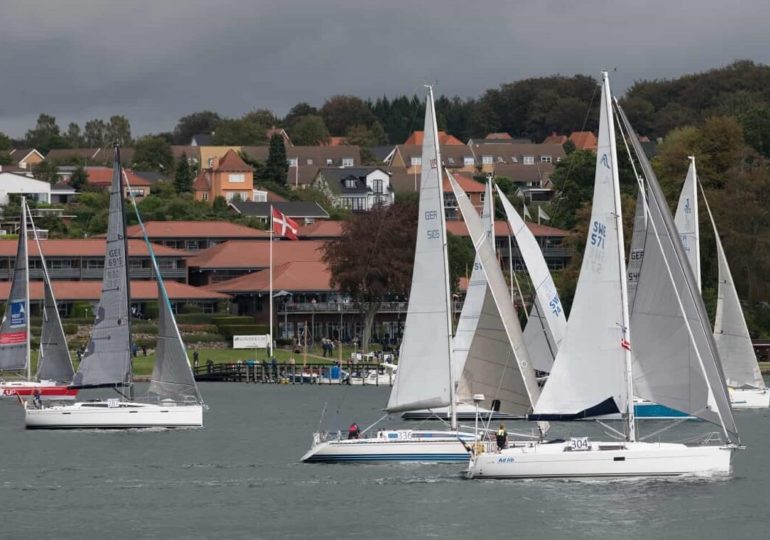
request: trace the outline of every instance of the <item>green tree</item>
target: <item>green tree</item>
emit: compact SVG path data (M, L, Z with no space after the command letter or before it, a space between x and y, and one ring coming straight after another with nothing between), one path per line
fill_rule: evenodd
M282 185L286 185L289 166L287 160L286 151L282 137L275 133L270 140L268 159L265 164L264 171L264 178L269 181Z
M183 153L176 166L174 186L177 193L192 192L193 176L187 155Z
M214 137L214 144L225 146L247 146L264 144L266 140L266 129L262 125L251 122L245 119L227 119L221 121L216 130Z
M107 126L103 120L99 119L93 119L86 122L84 128L83 137L85 145L90 148L100 148L108 145Z
M319 112L317 108L312 106L305 102L301 102L290 109L283 121L283 124L288 128L292 128L301 119L308 116L318 116Z
M186 145L190 143L194 135L199 134L211 134L215 132L222 121L221 117L217 113L210 111L201 111L183 117L178 121L173 133L173 140L175 144L182 145Z
M321 109L321 115L331 134L335 136L344 136L349 128L356 125L363 125L369 128L375 120L375 117L368 105L363 100L354 96L339 95L331 97L327 100Z
M87 173L82 165L78 165L74 171L70 179L70 185L78 192L82 190L87 183L88 177Z
M344 224L340 238L327 242L323 248L323 259L330 270L332 285L350 296L359 308L362 319L362 346L364 351L368 350L373 320L382 302L395 295L407 295L411 281L417 221L417 206L414 200L403 203L398 202L391 206L375 206L371 211L352 215Z
M150 136L146 136L139 139L134 146L133 167L138 170L157 171L162 173L169 174L173 167L173 156L170 145L163 139L159 137Z
M10 138L4 133L0 132L0 151L5 151L10 150L12 146L12 142Z
M107 135L109 143L112 144L116 143L122 146L127 147L132 144L131 130L129 120L124 116L118 115L114 115L110 117L107 127Z
M370 128L361 124L350 126L346 133L346 139L348 144L360 146L364 148L370 148L376 146L387 144L387 137L381 125L375 120Z
M67 132L65 138L67 145L74 148L80 148L83 144L83 137L79 126L77 123L71 122L68 126Z
M44 160L37 164L33 165L32 170L34 178L48 182L53 185L57 183L58 179L57 173L58 169L57 165L47 160Z
M25 141L27 145L36 149L44 155L50 150L54 148L61 148L66 147L66 142L63 136L61 135L59 126L57 125L55 117L45 114L40 114L35 127L26 133Z
M470 238L457 236L447 232L447 251L449 264L450 284L453 292L457 292L459 281L461 277L469 277L474 264L475 252Z
M316 115L308 115L297 119L288 129L288 133L293 143L293 144L302 146L306 145L311 146L317 145L328 142L329 138L329 132L322 118Z

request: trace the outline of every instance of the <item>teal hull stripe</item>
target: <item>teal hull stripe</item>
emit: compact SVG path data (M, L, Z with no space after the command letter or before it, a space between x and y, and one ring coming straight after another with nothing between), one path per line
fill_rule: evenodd
M448 462L467 462L469 459L469 454L463 453L461 454L369 454L347 455L318 455L308 458L306 462L352 462L375 461L425 461Z

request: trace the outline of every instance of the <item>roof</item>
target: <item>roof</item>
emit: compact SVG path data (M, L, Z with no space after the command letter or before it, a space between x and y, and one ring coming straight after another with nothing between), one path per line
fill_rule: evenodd
M36 154L42 159L44 159L44 156L34 148L14 148L9 151L8 154L16 163L23 161L27 158L32 154Z
M565 135L559 135L552 131L552 134L547 137L543 140L543 144L562 144L566 143L569 138Z
M97 280L81 281L52 280L52 285L57 301L99 300L103 283ZM172 281L163 281L168 295L171 300L216 300L229 298L228 295L211 290L195 287L185 284ZM158 299L157 282L145 280L135 280L130 283L131 296L132 300L153 300ZM30 281L30 299L39 301L43 299L43 281ZM0 297L7 298L10 290L10 281L0 282Z
M210 170L206 169L202 169L198 175L193 182L193 191L204 191L208 192L211 187L211 174Z
M565 237L570 235L568 231L527 221L527 225L535 237ZM447 231L457 236L469 237L469 235L464 220L447 220L446 225ZM495 221L495 235L501 237L510 235L507 221Z
M483 193L486 189L484 184L473 179L471 175L462 173L454 173L453 175L459 185L465 193ZM443 183L443 191L446 193L453 191L449 183L448 176L444 174Z
M596 150L598 142L597 138L591 131L583 131L579 132L573 132L569 138L575 145L576 149L587 150Z
M394 167L389 170L391 186L394 192L415 192L419 190L421 179L420 173L408 173L402 168ZM466 193L480 193L484 191L484 184L474 180L469 173L457 172L452 172L455 178ZM443 189L446 194L452 191L446 173L443 179Z
M191 144L195 144L197 146L209 146L213 145L214 139L213 134L207 133L199 133L192 136Z
M88 176L88 181L89 185L106 187L112 184L112 167L93 166L83 168ZM124 180L132 187L149 187L154 183L128 169L123 168Z
M315 223L299 227L298 237L305 239L329 239L338 238L342 235L343 221L320 220Z
M105 241L102 237L92 239L50 239L41 241L41 246L46 257L63 256L103 257L105 253ZM153 244L153 249L156 256L165 257L188 257L187 252L160 245ZM129 256L149 256L146 244L143 240L128 240ZM17 240L0 240L0 256L15 257L17 249ZM29 241L30 256L38 256L37 244Z
M48 152L46 156L46 160L51 161L69 161L74 159L92 164L99 164L103 165L112 163L113 159L113 150L111 146L102 148L83 148L61 149L53 149ZM120 150L122 163L131 163L133 159L134 149L122 146Z
M353 145L341 145L337 146L296 146L286 147L287 160L297 158L299 165L328 166L328 165L337 166L342 165L342 158L352 158L354 166L361 165L360 147ZM267 160L269 153L269 146L244 146L242 149L244 153L253 159L263 161ZM293 183L292 172L290 169L289 176L289 183ZM332 163L327 165L327 159L331 159ZM309 159L313 163L308 163Z
M480 144L476 143L471 146L475 156L480 158L483 156L489 156L493 157L495 163L510 163L521 162L522 156L534 156L538 162L539 156L551 156L554 162L564 158L566 154L561 144L513 143L501 143L492 143Z
M23 185L26 193L49 193L51 188L50 183L42 180L36 179L25 174L20 174L2 171L0 174L0 185L3 185L3 191L7 191L15 185L16 186Z
M381 167L365 167L321 168L318 174L321 176L332 193L338 194L347 193L367 193L371 191L366 182L366 177L375 171L379 171L387 176L387 171ZM352 177L356 180L355 187L350 187L346 185L344 181Z
M441 145L440 150L443 164L447 167L451 168L464 166L464 159L467 157L475 159L473 152L467 145ZM406 167L411 167L411 157L422 157L422 145L409 144L411 145L398 145L395 150L401 155Z
M245 163L245 162L234 150L230 149L224 155L216 164L214 168L215 171L221 171L252 172L253 170L251 166Z
M260 241L231 240L201 251L195 256L188 260L188 268L211 269L260 269L269 267L269 242ZM322 256L321 249L326 242L320 241L297 241L284 240L273 242L273 266L294 261L320 261Z
M439 131L438 134L439 145L464 145L464 143L455 137L443 131ZM420 146L423 144L424 132L422 131L413 131L403 145L416 145Z
M549 178L555 169L555 164L537 162L533 165L525 165L521 163L505 164L495 164L494 171L495 176L506 177L514 182L523 183L541 183Z
M333 290L330 285L331 273L323 262L312 262L298 261L296 262L289 262L273 268L273 290L300 291L328 291ZM204 287L210 290L226 293L265 292L270 290L270 271L263 270Z
M256 239L269 237L269 232L248 227L225 221L149 221L144 223L148 238L153 239L198 238ZM127 228L127 237L132 238L139 238L143 236L139 225L134 225Z
M317 218L328 219L329 215L318 203L311 201L283 201L265 202L243 201L232 201L229 206L238 213L243 215L269 218L271 205L287 216L294 218Z

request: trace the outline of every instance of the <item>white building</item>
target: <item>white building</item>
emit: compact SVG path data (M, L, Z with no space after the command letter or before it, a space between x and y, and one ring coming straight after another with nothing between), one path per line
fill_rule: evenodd
M338 168L321 168L318 173L313 183L313 187L322 191L330 198L335 206L339 208L345 208L355 212L360 211L367 211L378 204L387 206L393 204L395 195L391 186L390 176L385 170L375 167L340 167Z
M50 204L51 200L51 187L50 183L32 178L27 176L6 172L0 172L0 205L7 205L9 201L9 195L12 194L24 195L33 200Z

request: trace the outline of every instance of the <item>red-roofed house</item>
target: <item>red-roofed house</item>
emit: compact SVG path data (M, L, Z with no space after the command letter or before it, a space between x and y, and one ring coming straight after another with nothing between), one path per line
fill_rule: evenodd
M269 231L264 231L225 221L150 221L145 223L145 228L150 241L164 246L189 251L196 251L206 249L229 240L267 240L270 236ZM127 228L127 238L143 238L143 234L140 226L136 225Z
M132 170L123 168L124 196L129 198L131 191L136 199L141 199L150 194L152 183L146 179L134 173ZM88 184L101 189L107 189L111 186L112 178L112 167L107 167L95 166L93 167L85 167L85 171L88 177Z
M235 151L230 149L220 158L212 158L210 167L202 169L193 183L193 191L195 199L201 201L213 201L216 197L223 196L228 202L237 196L244 200L253 200L253 170L251 166L245 163Z
M438 132L439 145L464 145L464 143L455 137L443 131ZM417 145L421 146L423 143L424 131L414 131L403 144L408 145Z
M471 202L480 214L483 207L485 191L485 185L473 179L472 175L468 173L457 172L453 175L458 184L468 196ZM458 208L457 202L447 176L444 175L443 183L445 214L447 220L462 220L461 214Z
M576 149L585 150L596 151L598 142L597 138L591 131L583 131L581 132L574 132L570 135L570 139L575 145Z

